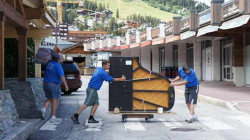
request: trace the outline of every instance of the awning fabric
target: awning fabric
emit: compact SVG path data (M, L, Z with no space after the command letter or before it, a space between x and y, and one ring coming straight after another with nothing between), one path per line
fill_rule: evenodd
M183 40L193 36L195 36L196 32L194 31L188 31L180 34L180 39Z
M250 19L250 15L243 15L241 16L236 18L225 22L223 23L222 24L219 28L219 29L224 30L235 28L242 26L248 23L249 19Z
M205 34L218 31L219 27L220 26L207 25L209 26L206 26L202 28L198 29L197 37L201 36Z

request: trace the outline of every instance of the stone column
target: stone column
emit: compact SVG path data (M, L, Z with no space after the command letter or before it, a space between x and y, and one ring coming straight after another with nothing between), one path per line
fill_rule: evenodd
M5 21L4 13L2 12L0 12L0 90L4 89L4 40L5 36L4 38Z
M141 47L141 62L140 60L142 67L144 67L146 69L150 70L151 66L150 64L151 64L150 56L151 54L151 48L147 47L143 47L142 49Z
M168 67L173 67L173 49L172 45L166 45L165 50L165 66Z
M16 28L18 37L18 50L19 48L18 55L19 53L18 58L18 80L21 81L25 81L27 78L27 31L29 31L25 28Z
M215 81L220 81L221 79L220 62L220 40L213 40L212 43L213 41L212 48L212 80Z
M202 77L201 72L201 42L195 42L194 45L194 68L196 75L199 81L200 79L201 81L201 75Z
M130 57L131 55L131 49L123 49L125 50L121 50L121 56Z
M131 51L131 57L139 57L139 61L141 58L141 48L139 47L135 47L137 48L132 48Z
M243 55L244 41L243 34L238 34L234 36L233 41L233 47L232 51L234 52L233 55L233 66L234 80L234 84L237 86L244 86L245 84L245 73L243 65Z
M159 73L160 73L159 64L159 48L157 47L153 47L152 50L152 60L153 61L152 64L153 62L152 66L153 64L152 68L153 66L152 71Z
M184 43L179 43L178 46L178 66L179 68L186 64L186 44Z
M41 64L35 64L35 78L41 78ZM41 41L43 40L39 38L35 38L35 40L33 37L33 40L35 44L35 54L36 54L38 50L41 46Z

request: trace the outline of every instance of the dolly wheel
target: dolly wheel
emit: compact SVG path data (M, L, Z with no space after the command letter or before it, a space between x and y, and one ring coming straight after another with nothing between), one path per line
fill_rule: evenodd
M124 117L122 117L122 122L126 122L126 118Z
M149 118L145 118L145 121L149 123L150 121L150 119Z

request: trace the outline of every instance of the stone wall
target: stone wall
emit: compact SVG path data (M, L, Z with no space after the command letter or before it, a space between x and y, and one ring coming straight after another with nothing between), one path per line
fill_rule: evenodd
M43 79L39 78L28 78L27 81L21 81L21 82L16 79L6 79L5 82L5 87L6 89L10 89L12 97L16 106L16 109L20 118L39 118L41 117L40 110L43 106L43 103L45 99L45 96L43 88Z
M7 130L14 125L15 125L18 119L18 116L15 104L14 103L10 93L10 90L0 90L0 135L3 131Z

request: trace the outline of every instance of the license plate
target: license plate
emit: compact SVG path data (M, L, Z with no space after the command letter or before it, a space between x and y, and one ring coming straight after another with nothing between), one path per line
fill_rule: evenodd
M67 79L71 80L76 78L74 77L69 77L68 75Z

